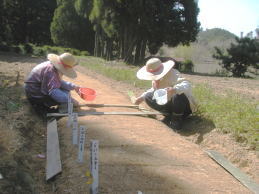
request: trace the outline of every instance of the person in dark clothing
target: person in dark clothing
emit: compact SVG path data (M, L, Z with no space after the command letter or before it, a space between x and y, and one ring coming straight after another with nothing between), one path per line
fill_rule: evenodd
M133 96L131 98L132 103L137 105L145 101L147 105L156 110L164 114L166 116L162 121L174 129L179 130L184 119L194 112L196 109L196 103L191 90L191 83L184 78L180 77L180 72L174 68L175 62L171 60L163 63L157 58L152 58L147 61L145 66L140 69L137 73L137 77L142 80L152 80L152 87L137 97Z

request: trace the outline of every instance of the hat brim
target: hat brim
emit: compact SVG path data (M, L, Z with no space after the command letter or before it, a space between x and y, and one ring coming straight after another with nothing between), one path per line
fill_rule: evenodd
M47 58L54 66L54 67L64 75L68 77L73 79L77 77L77 75L76 71L72 68L66 68L60 63L60 59L58 55L54 54L49 54L48 53Z
M159 71L154 72L150 73L152 72L147 72L146 67L147 66L144 66L140 69L138 70L137 75L138 79L145 80L158 80L165 76L169 71L169 70L173 68L175 64L174 61L170 60L171 61L168 61L164 63L162 63L162 67L159 70Z

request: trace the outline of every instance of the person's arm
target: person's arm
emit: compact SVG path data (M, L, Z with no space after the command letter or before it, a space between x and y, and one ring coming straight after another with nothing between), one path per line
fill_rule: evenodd
M67 81L61 80L61 84L60 88L70 91L71 90L73 90L77 87L79 86L76 86L76 85L72 83Z
M189 92L191 89L191 85L189 81L183 81L179 83L172 87L165 88L167 89L168 100L169 99L171 99L173 95L177 94L188 93L189 93Z
M144 101L144 97L142 96L137 97L133 96L132 95L131 100L132 104L138 105L142 103Z
M80 96L79 90L80 88L80 86L78 86L70 82L69 82L62 80L61 81L61 88L67 90L68 91L75 90L78 95Z
M141 104L144 100L145 99L145 95L150 92L153 92L154 90L154 88L151 88L149 89L141 94L141 95L137 97L133 96L131 98L131 102L136 105L137 105Z
M63 103L67 103L68 101L68 90L60 90L62 83L57 72L50 66L46 68L43 74L41 84L41 91L44 95L48 95L56 101L61 104ZM76 106L78 103L76 100L72 99L73 102ZM74 87L73 85L69 85L69 84L66 86Z
M50 95L50 97L54 99L56 101L61 104L64 104L68 102L68 97L69 93L62 90L58 88L51 90ZM79 104L76 100L72 98L72 101L75 106L77 106Z

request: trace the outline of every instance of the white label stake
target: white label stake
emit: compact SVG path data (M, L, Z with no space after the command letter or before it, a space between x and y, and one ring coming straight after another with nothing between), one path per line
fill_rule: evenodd
M78 143L78 113L72 113L73 124L72 125L72 143L73 145L77 145Z
M97 194L98 192L98 166L99 158L98 160L99 150L99 141L97 140L91 140L90 145L90 155L91 153L90 161L90 167L93 180L93 182L90 189L90 193L93 194Z
M80 129L78 149L78 161L79 163L83 163L83 161L84 147L85 141L86 127L81 125L80 125L79 129Z
M68 99L68 116L67 127L71 127L72 123L72 119L73 105L70 93L69 92Z

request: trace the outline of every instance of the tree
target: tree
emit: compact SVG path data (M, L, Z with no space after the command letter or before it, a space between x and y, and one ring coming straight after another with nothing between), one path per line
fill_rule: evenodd
M23 43L27 42L38 43L49 43L51 42L49 26L53 16L54 10L56 7L56 2L54 1L39 0L35 1L31 0L19 0L21 1L13 0L0 0L1 10L0 18L1 26L1 31L0 35L4 41L12 43Z
M117 57L124 59L125 62L132 63L137 63L145 57L146 48L148 48L151 54L155 54L164 43L173 46L180 44L189 44L189 42L194 41L199 29L199 24L197 20L198 10L197 4L192 0L143 0L116 0L112 1L94 0L92 11L90 15L90 20L95 24L96 40L96 46L106 48L106 45L112 45L113 49L105 49L111 52L116 53ZM101 54L105 54L105 52L96 52L97 56Z
M251 67L258 71L259 67L259 42L255 39L251 39L247 37L243 38L240 38L236 37L236 40L237 44L232 43L230 47L227 51L226 53L217 47L215 47L216 54L213 54L213 58L220 60L221 60L220 65L225 69L231 72L232 72L233 76L236 77L244 77L245 73L247 72L249 67Z
M52 23L51 24L51 36L54 43L61 46L68 47L76 48L82 50L86 50L90 53L93 53L94 43L93 45L94 39L94 35L93 28L90 22L83 16L77 13L75 6L75 0L59 0L57 9L55 11Z
M256 28L255 32L256 30L256 39L259 39L259 28Z

